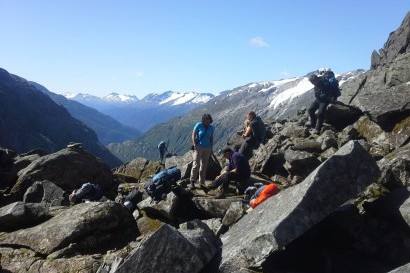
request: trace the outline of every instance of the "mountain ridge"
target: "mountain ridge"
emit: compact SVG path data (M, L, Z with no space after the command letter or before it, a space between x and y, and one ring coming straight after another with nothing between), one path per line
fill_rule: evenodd
M102 144L107 145L110 143L114 143L137 137L142 133L134 128L122 124L110 116L104 114L93 108L87 106L76 101L66 99L66 97L62 95L56 94L50 91L45 87L33 81L28 82L35 87L35 88L49 96L54 101L58 104L66 108L73 117L81 121L95 131Z
M134 96L124 95L113 93L104 97L100 97L82 94L75 96L71 95L67 97L71 100L77 101L85 105L93 108L103 113L112 117L125 125L133 127L140 131L144 132L159 123L167 122L170 118L181 116L215 97L213 94L207 93L188 92L186 93L170 91L160 93L150 93L140 100ZM138 117L144 117L143 119Z
M178 154L183 154L187 152L191 143L190 133L195 123L199 121L204 113L210 113L214 120L214 125L216 128L214 138L214 150L222 149L229 137L241 128L247 112L254 111L264 119L280 119L291 118L296 115L301 108L306 107L312 102L314 97L312 91L313 86L308 81L307 77L311 72L304 76L271 81L255 82L244 85L222 93L206 103L189 112L184 116L173 118L169 122L156 125L141 136L133 140L128 140L122 143L112 143L107 146L110 151L125 162L128 162L137 157L144 157L152 160L158 158L156 146L162 139L167 142L169 151ZM363 73L361 69L337 75L337 76L343 83Z

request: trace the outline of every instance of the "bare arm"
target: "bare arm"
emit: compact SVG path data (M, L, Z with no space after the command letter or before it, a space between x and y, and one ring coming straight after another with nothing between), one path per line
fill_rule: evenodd
M196 131L194 129L192 132L191 141L192 139L192 143L195 147L196 145L195 139L196 135Z
M244 139L250 136L251 132L252 132L252 128L249 126L247 126L246 130L242 136L243 139L244 137Z

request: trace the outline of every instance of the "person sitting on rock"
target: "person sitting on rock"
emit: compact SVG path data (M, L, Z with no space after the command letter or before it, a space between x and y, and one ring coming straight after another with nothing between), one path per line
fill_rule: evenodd
M249 160L252 156L253 150L259 148L260 144L265 140L266 136L266 129L264 124L261 118L253 111L252 111L247 114L247 119L245 122L246 127L245 131L242 135L242 137L245 141L242 144L238 152L242 154Z
M216 188L222 185L222 189L221 190L215 198L224 198L229 188L229 181L235 181L238 191L242 194L248 186L248 181L250 177L250 166L246 157L239 152L235 152L229 147L227 147L222 150L222 154L224 158L228 160L229 162L225 170L219 175L216 178L212 183L212 188Z
M101 199L103 195L101 188L97 185L87 182L89 183L84 183L80 189L76 189L71 193L69 197L69 201L74 204L77 204L82 202L93 201L97 201Z

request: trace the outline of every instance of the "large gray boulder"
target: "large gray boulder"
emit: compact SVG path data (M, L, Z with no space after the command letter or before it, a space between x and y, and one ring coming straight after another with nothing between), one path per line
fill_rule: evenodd
M51 206L69 205L69 202L64 191L53 183L49 181L45 180L40 182L35 182L32 186L28 188L24 195L23 200L24 203L41 203L39 202L47 203Z
M404 265L389 272L387 273L406 273L410 272L410 263L408 263Z
M105 194L109 192L113 183L113 175L109 167L103 161L79 147L66 148L52 154L46 155L34 161L29 165L18 173L18 180L10 192L17 200L22 200L23 196L26 191L34 182L39 181L47 180L52 182L59 187L66 191L71 191L74 189L80 188L83 183L90 182L99 185L103 190Z
M379 180L382 184L389 188L404 187L410 187L410 143L406 145L395 150L391 153L386 156L378 162L378 164L381 170L381 176Z
M2 261L3 271L0 270L0 272L14 272L18 273L33 272L49 273L64 272L72 272L93 273L97 271L101 262L99 259L98 255L88 255L54 259L42 259L32 250L25 248L16 248L0 247L0 258L2 256Z
M136 229L136 225L134 219L127 209L115 202L108 201L104 203L100 202L82 203L74 206L64 212L37 226L5 234L0 234L0 246L6 246L23 247L31 249L40 255L45 256L54 253L53 258L56 258L62 255L71 255L76 252L82 252L90 253L94 249L100 250L106 248L111 243L119 243L123 240L130 240L135 237Z
M203 267L208 264L216 252L217 238L207 225L198 221L186 224L180 231L168 225L163 225L154 233L141 242L139 246L133 250L121 266L114 273L127 273L131 272L158 273L166 272L181 273L189 272L191 273L200 272Z
M18 202L16 202L0 208L0 231L8 231L20 229L35 225L42 221L46 220L48 216L49 206L44 203L37 204Z
M235 272L243 268L259 267L269 255L282 248L326 217L348 200L353 198L378 178L380 171L374 160L362 146L356 141L350 141L309 175L303 182L270 198L240 220L222 237L222 258L220 268L221 272Z

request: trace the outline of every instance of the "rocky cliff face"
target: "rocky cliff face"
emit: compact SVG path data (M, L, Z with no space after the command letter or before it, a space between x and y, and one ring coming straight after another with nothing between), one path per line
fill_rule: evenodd
M369 115L371 119L377 123L386 130L392 130L391 124L394 124L408 117L410 112L410 94L409 90L410 74L410 14L408 13L401 25L397 30L391 33L383 48L379 50L378 54L375 50L372 54L371 70L363 74L354 80L346 84L343 89L342 101L361 108L363 112Z

